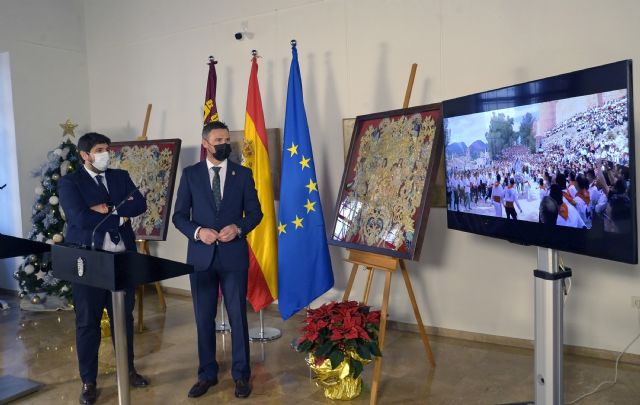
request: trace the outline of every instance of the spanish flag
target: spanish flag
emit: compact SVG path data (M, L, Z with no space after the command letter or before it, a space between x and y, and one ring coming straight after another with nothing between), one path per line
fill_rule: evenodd
M205 94L205 100L203 106L203 126L210 122L219 121L219 116L217 110L216 99L217 77L215 66L216 62L213 56L209 56L209 68L206 91ZM200 161L206 159L207 153L205 148L201 145L201 150Z
M257 75L258 71L257 58L253 56L248 91L244 130L243 165L251 169L264 217L260 223L247 237L250 259L247 297L256 312L267 306L277 298L278 277L277 272L277 250L274 199L268 152L268 141Z

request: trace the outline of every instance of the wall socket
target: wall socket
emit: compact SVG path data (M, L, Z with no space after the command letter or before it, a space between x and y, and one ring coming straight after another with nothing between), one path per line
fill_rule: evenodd
M631 304L632 308L639 309L640 311L640 296L631 296Z

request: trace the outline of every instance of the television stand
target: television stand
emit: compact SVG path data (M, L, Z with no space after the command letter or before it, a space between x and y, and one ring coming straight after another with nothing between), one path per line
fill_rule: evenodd
M564 405L563 362L563 281L572 275L571 270L560 271L558 264L558 255L556 250L547 248L537 247L537 265L538 269L534 270L535 290L535 302L534 381L535 402L519 402L502 405Z
M553 249L537 247L537 265L538 269L534 270L535 286L535 310L534 383L535 405L564 405L563 354L563 307L564 279L572 276L571 270L562 271L559 267L557 251Z

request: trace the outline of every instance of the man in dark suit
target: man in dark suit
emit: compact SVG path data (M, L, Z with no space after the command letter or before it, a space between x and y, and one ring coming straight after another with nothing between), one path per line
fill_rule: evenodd
M202 145L207 151L207 159L184 169L179 185L172 223L188 238L187 262L195 267L195 272L190 275L191 288L197 329L199 365L197 382L189 392L188 397L198 397L206 393L209 388L218 382L218 365L216 358L215 316L217 311L218 289L222 290L232 330L232 362L231 373L235 383L235 397L246 398L251 394L249 346L246 305L249 257L246 235L260 223L262 214L251 170L228 160L230 149L230 138L228 128L224 123L217 121L204 126L202 134Z
M95 242L95 246L104 250L115 252L136 250L134 233L129 218L137 216L146 211L146 201L134 184L126 171L108 169L110 139L102 134L89 133L82 136L78 141L78 149L85 166L60 178L58 187L60 203L66 217L66 230L65 241L69 243L90 246ZM103 310L106 306L111 322L111 335L114 337L111 295L111 291L73 283L73 300L76 316L76 343L82 387L80 398L80 404L94 404L97 397L96 382L98 367L98 352L101 338L100 325ZM133 325L134 289L127 289L125 293L125 305L130 385L136 387L148 386L148 381L135 370L133 362ZM95 233L95 241L92 241L93 229L106 217L106 221L98 227ZM127 200L115 211L113 207L123 201Z

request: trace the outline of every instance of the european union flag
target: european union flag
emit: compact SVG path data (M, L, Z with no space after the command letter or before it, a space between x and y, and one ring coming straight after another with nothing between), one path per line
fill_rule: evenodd
M304 104L301 79L296 46L292 41L292 59L289 78L285 118L278 232L278 268L279 308L283 319L287 319L331 288L334 283L332 268L327 245L326 235L309 131Z

